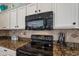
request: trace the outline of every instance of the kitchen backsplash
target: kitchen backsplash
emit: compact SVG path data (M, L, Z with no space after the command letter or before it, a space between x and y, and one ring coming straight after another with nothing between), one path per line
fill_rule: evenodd
M9 35L9 31L7 30L0 30L0 36L8 36Z
M46 31L47 30L43 31L37 31L29 30L31 31L27 30L13 30L7 31L9 30L0 31L0 36L4 36L2 35L6 36L10 35L8 36L16 35L23 38L31 38L31 35L34 34L47 35L53 35L54 39L54 40L58 40L58 33L61 32L65 33L66 38L66 42L72 42L76 43L74 42L79 43L79 30L78 30L72 29L74 30L58 30Z

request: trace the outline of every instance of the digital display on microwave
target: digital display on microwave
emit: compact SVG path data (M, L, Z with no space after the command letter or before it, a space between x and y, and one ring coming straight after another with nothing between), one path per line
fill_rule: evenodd
M35 27L39 27L43 26L43 20L34 20L36 21L31 21L27 22L27 26L37 28Z

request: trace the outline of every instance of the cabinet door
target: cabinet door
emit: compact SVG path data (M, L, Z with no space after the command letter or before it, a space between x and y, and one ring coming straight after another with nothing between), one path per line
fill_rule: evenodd
M53 27L55 27L55 20L56 16L55 18L56 14L56 5L55 7L56 3L52 3L52 7L53 15Z
M17 9L17 17L18 23L17 21L18 26L17 24L19 30L20 29L25 29L25 21L26 11L26 7L24 6L25 7L21 7Z
M73 28L77 26L78 25L77 21L78 23L77 15L78 17L78 13L77 8L78 8L77 4L73 3L69 4L71 3L59 3L55 4L56 9L55 7L55 28L62 28L60 29L69 28Z
M35 3L31 3L33 4L28 4L27 7L27 15L30 15L38 13L37 12L37 4Z
M50 3L38 3L38 8L37 6L38 10L38 14L39 13L45 12L52 11L52 4Z
M3 14L3 29L9 29L9 11L5 12Z
M3 14L0 14L0 29L4 28L3 27Z
M5 12L3 12L0 16L0 29L9 29L9 11Z
M10 12L10 29L16 29L17 27L17 25L16 20L17 22L16 17L17 19L16 10L16 9L12 10Z

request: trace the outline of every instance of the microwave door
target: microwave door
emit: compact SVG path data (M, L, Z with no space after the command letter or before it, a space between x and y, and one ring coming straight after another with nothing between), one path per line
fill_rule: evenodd
M28 21L27 23L27 27L31 28L32 29L40 29L44 28L44 21L42 20L35 20L31 21Z
M26 16L25 20L26 18L26 30L35 30L33 29L41 30L39 29L48 30L52 30L53 28L53 12L51 11L47 12L46 12L32 15Z

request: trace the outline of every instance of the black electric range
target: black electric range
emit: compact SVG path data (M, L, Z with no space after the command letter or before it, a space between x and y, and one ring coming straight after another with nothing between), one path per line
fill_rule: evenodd
M28 43L28 44L21 47L17 49L16 50L16 55L19 56L53 56L53 36L51 35L32 35L31 38L32 39L31 43Z

